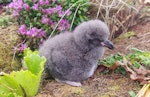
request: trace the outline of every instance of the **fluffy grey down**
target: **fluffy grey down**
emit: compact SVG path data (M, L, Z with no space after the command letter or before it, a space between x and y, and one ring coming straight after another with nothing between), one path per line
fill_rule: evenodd
M106 47L110 49L113 49L113 45L108 39L109 35L109 31L107 25L103 22L99 20L89 20L91 21L84 22L77 26L74 31L70 32L65 32L46 40L40 48L39 51L40 55L46 57L47 61L45 65L45 71L54 78L55 78L56 81L66 83L75 86L81 86L81 81L86 79L92 76L97 67L98 61L102 56L104 53L105 46Z

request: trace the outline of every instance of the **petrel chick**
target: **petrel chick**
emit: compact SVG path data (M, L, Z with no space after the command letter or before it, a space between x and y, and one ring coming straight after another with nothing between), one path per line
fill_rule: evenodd
M111 49L115 48L114 47L111 41L108 40L109 34L109 30L106 24L103 22L99 20L89 20L91 21L84 22L77 26L73 32L65 32L46 40L40 48L39 51L41 56L45 56L47 60L45 66L45 71L54 78L55 78L56 81L65 83L74 86L81 86L81 81L82 81L92 76L97 67L98 61L102 56L104 53L104 47Z

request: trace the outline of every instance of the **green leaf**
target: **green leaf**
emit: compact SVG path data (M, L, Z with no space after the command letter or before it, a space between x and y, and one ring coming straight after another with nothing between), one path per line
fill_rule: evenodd
M134 91L130 91L128 92L131 97L135 97L136 95Z
M27 69L26 71L20 70L22 71L13 72L9 75L12 76L16 79L17 83L19 83L22 89L22 93L23 91L25 95L26 94L27 97L36 95L36 94L38 91L39 86L40 82L40 77L35 75L29 71Z
M40 17L43 15L41 13L36 13L38 14L35 16Z
M79 15L80 21L84 21L84 17L80 15L80 17Z
M30 51L28 52L29 54L26 54L28 55L24 57L24 60L27 66L28 70L32 72L32 73L36 75L41 71L43 66L41 65L45 65L43 63L44 61L45 63L45 58L44 57L40 57L40 56L36 54L39 52L35 52L31 54L30 55ZM43 61L43 62L42 62L42 61Z
M1 94L0 92L0 97L22 97L24 96L20 96L15 93L3 93Z
M82 11L78 10L78 14L82 14L81 13L81 12ZM78 15L80 16L82 15Z
M135 67L138 68L141 66L139 65L143 65L148 67L149 69L150 67L150 52L143 51L136 48L132 48L133 52L127 55L127 58L131 61L132 65L133 63Z
M24 64L29 69L27 70L14 71L9 74L3 73L0 76L0 97L30 97L35 96L38 91L40 85L41 77L42 73L44 69L44 63L46 62L46 58L42 57L39 56L37 51L32 52L29 48L25 49L24 56L25 54L24 61L25 59Z
M123 56L122 55L118 53L119 54L109 56L104 59L105 60L98 62L101 64L109 66L108 67L113 65L116 61L122 61L123 60Z
M1 75L0 78L0 94L7 93L17 93L19 95L23 95L23 93L19 83L18 83L16 79L13 78L15 77L8 75L10 74L3 74L5 75Z
M39 18L35 17L34 20L34 22L37 22L37 19Z
M128 74L127 73L125 69L123 68L125 67L120 66L119 67L115 69L115 73L120 73L124 75Z
M29 55L33 53L29 48L26 48L24 51L24 56L25 56ZM35 52L34 51L34 53L35 53Z

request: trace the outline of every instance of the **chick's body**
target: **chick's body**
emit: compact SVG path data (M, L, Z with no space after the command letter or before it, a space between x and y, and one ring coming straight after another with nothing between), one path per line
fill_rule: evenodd
M92 76L97 67L97 65L99 58L103 55L104 51L104 47L101 44L101 42L105 41L108 39L109 31L108 33L108 28L103 30L102 27L98 27L101 26L106 26L104 23L98 20L91 20L91 21L83 23L76 28L73 32L68 32L62 33L51 38L45 41L45 43L41 47L39 51L40 53L40 55L45 56L47 59L47 61L45 65L45 70L53 77L57 80L76 86L80 85L78 83L78 85L70 83L71 82L76 82L80 83L81 81L86 79L91 76ZM91 25L93 24L91 23L96 23L98 26Z

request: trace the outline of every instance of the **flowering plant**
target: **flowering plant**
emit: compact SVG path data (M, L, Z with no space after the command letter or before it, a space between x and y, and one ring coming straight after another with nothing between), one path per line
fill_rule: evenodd
M13 10L13 16L17 18L18 21L21 25L19 29L19 33L26 44L24 44L25 46L21 45L24 47L25 47L29 46L32 50L37 49L44 39L46 39L49 35L68 30L72 21L72 16L73 18L74 14L72 14L72 9L69 9L70 5L69 4L70 1L67 0L65 4L63 0L14 0L9 4L9 8L12 8ZM74 1L72 4L77 2L84 3L80 1L84 1L86 0L81 0L77 1L75 0L71 0ZM77 19L78 23L74 23L77 25L77 24L82 21L79 21L80 19ZM84 19L82 19L83 22ZM79 17L81 18L81 16ZM85 17L87 16L83 16ZM81 15L81 12L80 13ZM85 19L86 20L87 18ZM53 32L55 33L52 33ZM22 48L21 49L22 51Z
M64 9L68 9L68 6L73 6L71 5L75 4L74 7L71 8L72 14L71 13L69 17L66 18L71 22L72 22L70 29L71 31L73 29L82 22L88 20L88 18L86 13L88 10L89 5L90 7L90 0L57 0L60 2Z

